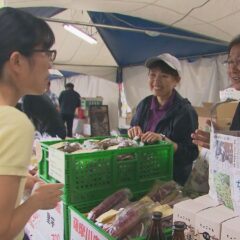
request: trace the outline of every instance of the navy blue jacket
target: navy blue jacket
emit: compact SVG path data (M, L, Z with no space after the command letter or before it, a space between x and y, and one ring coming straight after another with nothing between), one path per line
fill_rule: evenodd
M174 160L173 179L180 184L183 185L186 181L191 172L192 166L193 161L197 158L199 152L197 146L192 143L191 133L193 133L198 127L198 117L196 112L189 101L185 99L177 92L173 100L173 103L167 111L165 116L160 120L156 128L155 132L164 134L168 138L178 144L178 148L174 155ZM146 129L149 117L151 101L153 96L151 95L141 101L137 107L136 112L131 122L131 126L140 126L143 132L146 132Z
M61 113L71 115L73 116L77 107L80 107L81 102L79 93L75 91L72 89L68 89L61 92L59 97L59 101Z

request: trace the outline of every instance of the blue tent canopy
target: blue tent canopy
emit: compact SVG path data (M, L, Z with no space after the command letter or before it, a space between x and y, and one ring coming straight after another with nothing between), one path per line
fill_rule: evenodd
M87 46L83 49L81 45L73 44L65 41L61 47L67 47L70 45L75 47L75 51L65 52L67 56L65 60L71 59L71 62L61 66L67 70L71 69L88 74L87 70L84 72L81 67L107 67L119 68L117 75L117 81L122 81L121 73L121 69L128 66L141 65L145 62L147 58L168 52L181 59L186 58L193 60L195 57L213 55L227 52L227 48L228 43L217 39L212 38L168 25L136 17L115 13L108 13L92 11L88 11L89 16L101 37L107 48L108 52L101 51L101 45L91 48ZM51 17L68 9L53 7L32 7L22 9L38 16L48 18L51 23ZM91 52L89 59L81 62L81 57L88 55L88 50L92 51L93 48L95 53ZM107 65L104 64L104 56L107 56ZM103 74L104 78L109 73L107 69ZM64 75L69 78L69 73ZM74 67L68 69L68 65ZM58 28L59 32L61 32L61 28ZM103 57L99 56L103 53ZM58 36L64 36L63 34ZM75 75L78 73L72 73Z
M98 31L115 59L119 66L123 67L133 65L137 65L141 64L149 57L166 52L170 53L179 58L183 58L209 54L215 54L227 51L227 43L211 38L184 30L178 29L173 27L139 18L113 13L89 12L90 17L95 24L101 24L113 26L125 27L151 31L151 30L158 31L169 34L174 34L175 37L161 35L153 37L143 33L142 32L126 31L115 29L97 27ZM193 39L180 39L184 36L190 37ZM200 40L210 40L208 43Z
M50 74L49 76L49 80L52 80L62 78L69 78L74 76L81 75L80 73L69 71L59 70L59 72L64 76L60 77L62 76L55 74Z
M65 10L65 8L51 7L27 7L25 8L21 8L22 11L23 9L23 11L31 13L33 15L40 17L51 17Z

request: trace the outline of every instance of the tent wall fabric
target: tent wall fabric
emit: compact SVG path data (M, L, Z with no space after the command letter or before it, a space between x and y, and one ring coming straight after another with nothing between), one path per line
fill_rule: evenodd
M181 60L182 74L182 78L180 83L177 89L183 96L189 99L193 106L200 106L204 102L215 102L219 101L219 90L225 89L229 86L229 82L227 77L226 68L223 63L227 56L225 55L209 58L203 58L193 62L189 62L186 60ZM148 82L148 69L143 66L139 66L135 67L129 67L123 69L124 86L126 97L128 103L131 108L135 108L139 101L151 93L149 89Z
M122 76L130 106L134 107L139 99L147 95L146 72L142 65L146 58L165 52L169 52L181 58L184 75L179 90L182 95L188 98L195 106L200 105L202 101L218 101L218 91L225 88L228 84L225 67L221 61L225 56L216 56L227 52L227 45L230 40L239 33L238 24L240 20L240 4L238 0L183 0L179 1L171 0L80 0L5 0L5 6L20 7L54 7L67 9L51 17L45 18L55 33L56 43L54 47L58 52L55 64L57 69L77 72L115 81L118 67L123 68ZM90 45L64 30L63 22L75 23L97 39L98 44ZM87 90L89 86L96 87L98 83L94 85L90 84L79 89L80 93L84 90L87 96L92 93ZM189 63L186 59L197 55L196 61ZM117 103L118 93L114 99ZM202 58L203 55L210 58ZM193 38L191 42L189 36ZM213 53L216 57L211 57Z
M31 0L6 0L4 5L16 7L36 7L49 6L67 9L48 19L48 21L56 36L56 43L55 47L58 51L58 55L56 61L56 65L59 69L77 71L83 73L92 74L84 70L85 66L91 66L104 68L109 66L115 68L119 65L126 66L139 64L144 62L147 57L165 52L169 52L179 57L183 57L202 54L217 53L224 51L226 52L226 45L229 40L238 33L236 21L239 16L239 12L240 6L236 0L197 0L193 1L185 0L178 1L172 0L130 0L126 1L113 0L109 2L109 0L62 0L58 1L54 0L43 1ZM98 44L93 46L83 41L64 30L62 24L65 20L74 23L81 23L78 26L83 27L97 39ZM203 43L176 38L163 35L151 37L145 33L152 35L165 33L204 39L213 38L214 43ZM116 30L97 27L93 27L98 24L101 24L125 27L135 31L144 30L141 33ZM88 27L81 24L83 22L94 25ZM102 77L106 74L101 71ZM59 20L59 22L51 22L55 20Z
M102 96L103 98L103 104L109 105L108 106L109 111L110 129L117 129L118 127L118 97L119 95L118 84L107 80L105 79L101 79L97 77L84 75L79 75L77 76L73 76L67 79L67 82L72 82L74 85L74 90L76 90L81 96L82 97L93 97ZM51 82L51 91L55 93L59 96L60 92L65 89L64 88L64 83L62 79L56 79L52 81Z
M176 27L222 40L229 41L239 32L238 24L240 15L240 5L238 0L193 0L195 1L187 0L178 1L174 0L110 0L60 0L10 0L5 0L4 2L5 6L20 7L34 7L47 6L65 8L71 9L73 13L72 15L72 19L76 18L76 13L83 11L112 12L140 18L155 22L161 23Z

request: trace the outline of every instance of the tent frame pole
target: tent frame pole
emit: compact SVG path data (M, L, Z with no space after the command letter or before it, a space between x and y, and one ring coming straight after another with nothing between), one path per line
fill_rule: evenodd
M149 32L156 35L157 36L161 35L162 36L171 37L186 40L198 42L207 43L216 45L220 45L227 46L229 43L225 41L219 40L213 41L215 40L211 40L199 38L186 36L182 36L175 34L167 33L159 31L154 30L141 29L137 28L133 28L117 26L102 24L96 24L83 22L70 20L66 20L53 18L46 18L42 17L42 19L48 22L60 23L65 24L71 24L85 26L100 28L114 29L119 30L136 32L143 33L149 35Z

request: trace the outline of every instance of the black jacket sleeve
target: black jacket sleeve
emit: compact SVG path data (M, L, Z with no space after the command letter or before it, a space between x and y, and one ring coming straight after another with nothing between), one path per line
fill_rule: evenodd
M194 109L190 105L177 116L174 121L174 128L171 134L170 139L178 144L177 150L174 154L174 170L173 174L174 176L174 180L183 185L186 181L192 169L192 165L193 161L197 158L199 153L197 145L192 143L191 133L193 133L198 127L198 117Z

